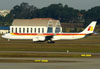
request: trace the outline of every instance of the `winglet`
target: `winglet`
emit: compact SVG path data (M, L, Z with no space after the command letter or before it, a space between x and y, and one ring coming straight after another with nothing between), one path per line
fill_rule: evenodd
M93 32L95 28L95 24L96 26L97 21L93 21L86 27L87 28L80 33L84 33L89 34L93 33Z

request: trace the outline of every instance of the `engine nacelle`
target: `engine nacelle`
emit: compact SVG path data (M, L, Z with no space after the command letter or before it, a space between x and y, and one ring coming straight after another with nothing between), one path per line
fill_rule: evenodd
M35 37L34 39L33 37L33 42L41 41L45 41L45 37Z

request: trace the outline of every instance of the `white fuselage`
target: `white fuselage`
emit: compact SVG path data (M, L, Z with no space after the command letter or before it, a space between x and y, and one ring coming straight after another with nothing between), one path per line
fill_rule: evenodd
M44 41L47 35L48 36L53 36L52 40L54 41L55 40L71 40L83 38L88 34L75 33L55 33L57 34L51 33L38 34L32 33L34 34L23 34L13 33L9 33L4 35L1 37L8 39L32 39L30 40L37 39L39 41Z

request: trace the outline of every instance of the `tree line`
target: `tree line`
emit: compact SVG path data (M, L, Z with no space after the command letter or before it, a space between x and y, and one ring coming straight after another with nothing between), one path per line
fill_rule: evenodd
M37 8L37 7L33 5L29 5L28 3L23 3L25 2L21 3L20 5L17 5L12 8L10 13L5 17L0 16L0 26L10 26L13 20L16 19L25 19L40 18L51 18L60 20L61 22L68 23L85 23L85 25L89 24L90 22L94 20L98 21L98 24L100 24L100 6L97 6L92 8L88 10L83 10L75 9L71 7L70 7L67 5L62 5L61 3L57 4L52 4L46 7L41 8Z

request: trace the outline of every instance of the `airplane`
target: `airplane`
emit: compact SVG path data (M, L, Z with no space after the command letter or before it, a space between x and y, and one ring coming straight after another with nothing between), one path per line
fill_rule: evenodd
M39 41L43 42L47 41L49 43L56 43L53 41L60 40L71 40L80 39L88 36L92 34L93 34L95 27L95 26L97 22L98 21L93 21L85 28L86 29L81 32L77 33L9 33L2 35L2 37L8 39L8 41L11 39L30 39L34 41L32 42L39 42Z

